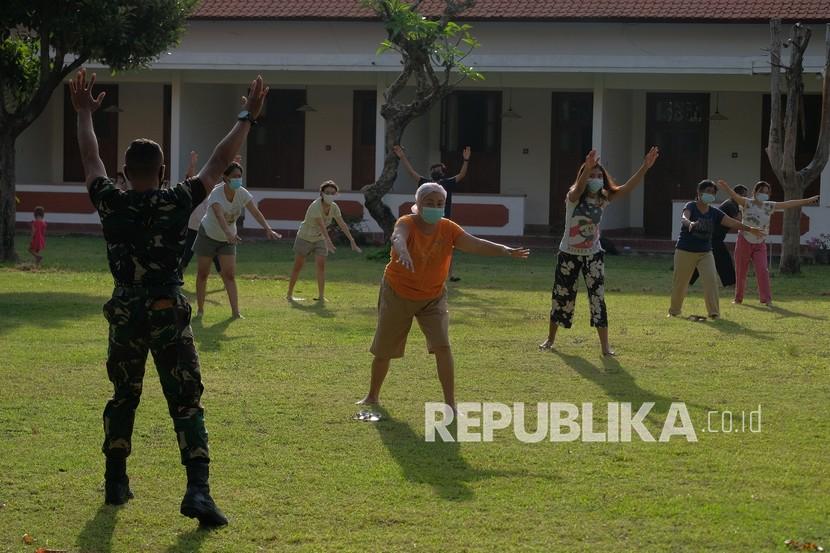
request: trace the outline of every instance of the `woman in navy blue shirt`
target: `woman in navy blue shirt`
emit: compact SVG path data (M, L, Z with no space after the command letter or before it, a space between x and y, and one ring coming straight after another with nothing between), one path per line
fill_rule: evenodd
M676 316L680 315L691 275L697 269L703 282L705 302L709 317L716 320L719 316L719 304L717 275L715 262L712 252L712 236L718 226L741 230L759 236L763 236L763 230L745 225L741 222L726 215L718 209L710 205L716 200L717 186L712 180L702 180L698 186L697 200L686 204L682 215L680 236L677 242L674 258L674 274L669 316Z

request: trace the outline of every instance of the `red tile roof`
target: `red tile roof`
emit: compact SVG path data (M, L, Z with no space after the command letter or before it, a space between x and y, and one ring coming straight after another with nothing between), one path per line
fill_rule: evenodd
M586 19L625 20L752 21L765 21L774 16L787 20L818 21L830 21L830 2L826 0L583 0L478 0L475 7L465 13L465 18L473 20L582 20ZM359 0L203 0L194 15L194 19L277 19L300 20L336 19L372 19L372 12L362 6ZM423 12L429 15L437 14L444 3L440 0L425 0L422 5Z

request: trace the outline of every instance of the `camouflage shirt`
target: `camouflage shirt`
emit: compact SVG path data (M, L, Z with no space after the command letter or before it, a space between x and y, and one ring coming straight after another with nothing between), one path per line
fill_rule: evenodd
M166 189L157 189L145 192L121 191L110 178L102 177L93 181L89 188L90 199L98 212L102 223L110 269L117 285L158 287L182 284L179 264L183 251L185 235L190 214L207 196L204 187L198 178L192 178Z

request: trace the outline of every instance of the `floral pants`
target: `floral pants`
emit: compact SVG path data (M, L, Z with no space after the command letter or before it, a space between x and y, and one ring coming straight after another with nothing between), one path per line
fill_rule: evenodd
M550 320L555 324L568 328L572 327L572 322L576 299L579 273L582 272L588 292L591 317L590 326L604 328L608 326L607 313L604 297L604 252L598 252L590 256L573 255L560 251L555 273L555 281L552 293L552 305Z

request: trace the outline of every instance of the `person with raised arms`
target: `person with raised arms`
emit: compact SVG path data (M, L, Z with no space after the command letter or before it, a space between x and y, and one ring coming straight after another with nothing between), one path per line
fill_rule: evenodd
M152 352L179 445L181 462L186 468L187 486L179 511L207 527L224 526L228 521L211 496L208 480L210 459L201 398L203 391L199 361L190 324L191 307L181 291L182 282L179 269L188 219L192 211L209 193L244 142L263 105L268 89L258 76L252 83L243 108L231 130L217 146L197 176L170 187L161 188L165 172L163 151L156 142L146 139L135 139L126 150L124 172L131 185L131 190L120 190L106 172L93 126L92 114L100 108L106 92L92 96L95 74L88 81L85 69L80 69L70 83L70 98L78 117L78 140L89 196L101 219L109 264L115 285L112 297L104 306L104 314L109 324L107 372L113 387L113 397L107 402L103 415L104 440L102 450L106 459L104 495L106 504L121 505L133 498L126 470L126 461L131 452L131 440L136 410L140 400L147 357Z
M582 273L589 294L590 325L596 328L603 356L616 355L609 343L607 313L604 294L605 286L604 252L600 242L600 226L603 212L609 204L630 194L640 183L660 155L656 146L650 149L638 171L623 185L619 185L600 163L596 149L589 152L566 196L566 213L564 234L559 245L552 297L548 338L538 346L543 351L552 349L559 326L571 328L577 294L579 273Z
M771 287L767 261L766 235L768 234L771 216L775 211L818 204L820 196L816 195L809 198L777 202L769 201L771 190L769 183L759 180L754 187L752 198L739 195L722 180L718 180L717 185L722 191L726 192L741 209L743 222L751 226L761 228L765 235L757 236L751 233L739 232L735 247L736 285L733 303L741 304L744 298L748 269L750 261L754 268L758 288L760 303L772 307Z
M374 356L368 393L358 404L369 405L378 403L380 390L390 366L391 359L403 357L413 318L417 320L427 342L428 351L435 355L439 380L442 387L445 404L455 407L454 376L454 362L449 341L449 317L446 282L454 249L483 256L499 256L523 259L528 258L529 250L521 247L510 247L472 236L454 222L443 217L447 191L438 183L425 183L418 187L411 215L403 216L397 221L391 239L391 258L385 269L379 293L377 328L370 351Z
M697 269L703 282L705 304L709 318L716 319L720 317L717 270L712 250L712 236L718 225L747 232L759 237L765 235L763 230L746 224L730 217L711 205L716 199L717 186L712 180L704 179L698 185L697 200L686 203L682 213L680 234L676 244L674 259L673 280L670 306L668 316L675 317L680 316L692 273Z

